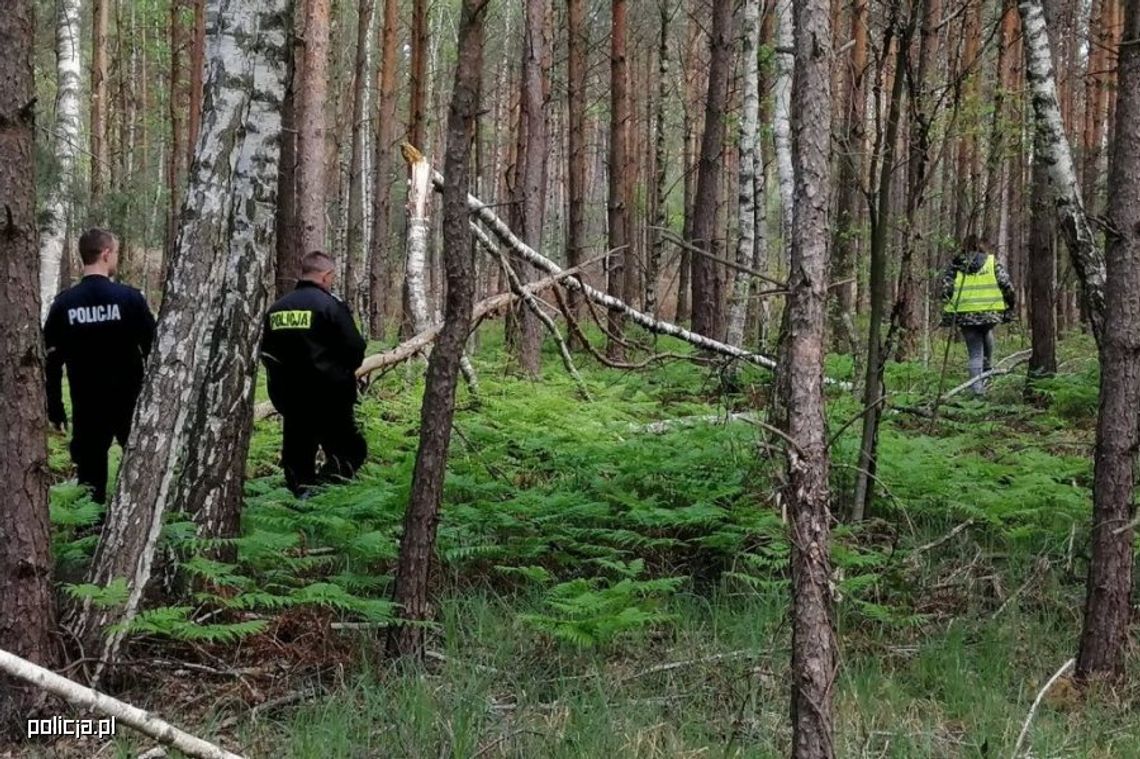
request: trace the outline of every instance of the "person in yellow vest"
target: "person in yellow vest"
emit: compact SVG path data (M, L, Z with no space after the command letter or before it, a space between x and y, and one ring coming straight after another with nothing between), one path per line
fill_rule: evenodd
M943 304L943 326L957 326L961 331L967 348L969 377L977 377L991 368L994 349L994 326L1011 321L1016 311L1016 293L1007 272L992 254L984 251L976 235L969 235L964 239L962 251L951 262L943 279L942 294ZM982 395L985 390L985 379L979 379L971 386L975 394Z

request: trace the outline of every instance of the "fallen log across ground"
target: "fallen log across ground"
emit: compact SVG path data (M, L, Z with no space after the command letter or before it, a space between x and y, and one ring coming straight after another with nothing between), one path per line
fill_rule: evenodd
M675 337L700 349L756 364L769 369L776 369L776 363L772 358L724 343L691 331L672 323L657 319L632 307L621 300L596 289L582 281L580 277L573 275L565 279L565 286L580 292L590 300L606 308L619 311L633 322L653 333ZM468 207L496 236L516 254L542 271L552 275L560 275L565 271L555 263L526 245L488 206L474 196L468 194ZM441 191L445 182L444 177L437 171L433 171L432 178L436 190Z
M366 377L374 372L392 367L418 354L438 337L443 325L439 323L434 325L387 351L367 356L355 373L358 379ZM472 322L476 322L487 315L508 306L521 297L519 293L507 292L492 296L476 303L473 309ZM574 277L586 267L602 260L603 256L592 259L573 269L563 270L558 273L529 284L524 288L523 293L532 295L549 288L570 277ZM256 405L254 412L254 421L261 420L275 415L276 411L270 402L264 402Z
M78 706L95 710L189 756L204 759L244 759L241 755L230 752L216 745L185 732L144 710L82 685L0 648L0 671L33 684Z

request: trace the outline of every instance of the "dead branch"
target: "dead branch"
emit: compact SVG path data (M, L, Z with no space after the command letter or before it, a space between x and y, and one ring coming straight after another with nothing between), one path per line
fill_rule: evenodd
M209 742L185 732L146 711L77 683L0 648L0 671L33 684L80 707L96 710L168 746L172 746L188 756L204 759L244 759L240 756Z
M1055 683L1059 679L1075 664L1075 658L1070 658L1051 677L1037 695L1028 714L1011 755L1012 759L1016 759L1020 754L1022 745L1028 733L1032 721L1044 697Z

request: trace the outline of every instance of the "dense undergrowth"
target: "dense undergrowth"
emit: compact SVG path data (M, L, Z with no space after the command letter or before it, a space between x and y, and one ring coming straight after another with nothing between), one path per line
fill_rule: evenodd
M277 422L260 423L253 438L242 535L218 561L217 547L194 541L188 520L168 524L166 542L196 589L189 602L147 612L131 625L140 650L180 650L249 666L276 657L310 676L329 692L304 706L252 723L243 704L218 704L199 715L261 756L550 756L777 755L787 747L786 538L776 486L782 465L779 438L748 422L694 422L651 434L648 422L763 408L769 389L766 374L748 368L732 375L675 362L639 374L583 366L594 401L582 402L552 354L541 383L515 378L492 334L477 357L482 389L477 403L461 388L439 534L439 616L428 672L393 672L371 661L372 640L395 613L387 599L418 435L419 374L398 369L372 385L361 407L371 458L358 479L301 502L288 495L275 462L280 442ZM986 401L954 398L932 419L904 412L888 413L881 436L876 507L870 521L835 530L835 596L844 666L837 686L840 756L980 756L1008 754L1036 688L1074 650L1088 549L1092 427L1096 410L1096 369L1088 342L1073 339L1064 345L1063 373L1043 386L1044 401L1025 405L1020 374L997 378ZM1038 717L1032 736L1035 756L1140 755L1140 731L1129 717L1136 692L1101 693L1079 708L1061 698ZM836 389L829 404L836 510L842 513L855 476L859 403ZM62 575L78 577L95 538L74 537L98 512L64 485L52 497ZM940 386L939 367L891 365L887 380L895 408L930 399ZM840 378L853 372L849 361L834 359L828 373ZM71 593L114 596L117 590L72 586ZM956 345L947 382L960 380ZM57 448L52 464L67 463Z

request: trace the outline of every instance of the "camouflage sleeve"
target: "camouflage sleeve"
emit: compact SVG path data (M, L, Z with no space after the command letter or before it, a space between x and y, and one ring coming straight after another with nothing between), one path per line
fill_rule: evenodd
M1012 312L1016 309L1016 291L1005 267L998 262L995 267L995 272L998 282L999 287L1002 293L1007 309Z
M941 296L944 303L950 302L954 294L954 289L957 272L956 261L952 261L948 266L942 278Z

